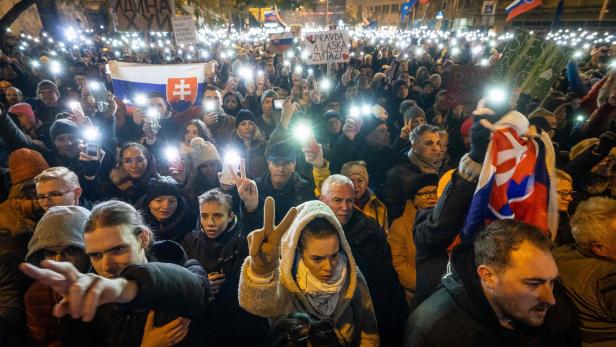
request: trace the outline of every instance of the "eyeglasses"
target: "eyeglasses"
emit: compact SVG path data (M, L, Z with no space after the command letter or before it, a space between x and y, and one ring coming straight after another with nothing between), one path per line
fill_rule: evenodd
M572 190L573 191L560 190L556 192L558 193L557 194L562 197L566 197L569 196L573 197L575 196L577 192Z
M297 326L287 333L288 340L296 344L300 343L304 343L311 338L320 341L327 340L329 335L333 334L334 328L332 320L321 320L311 324L307 324Z
M75 190L75 188L73 188L73 189L62 192L63 191L55 191L50 193L46 195L41 194L37 194L36 199L39 200L45 200L50 199L54 200L59 198Z
M83 255L83 251L81 249L74 247L68 247L59 251L47 249L43 250L43 255L45 259L54 259L59 255L64 259L73 259L79 257Z
M436 197L437 195L437 190L433 190L425 192L420 192L416 193L416 197L417 196L421 198L426 198L432 196Z

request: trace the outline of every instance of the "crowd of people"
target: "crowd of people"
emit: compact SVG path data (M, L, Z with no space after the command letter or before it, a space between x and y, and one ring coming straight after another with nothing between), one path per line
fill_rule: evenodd
M613 346L616 342L616 125L616 75L611 64L616 47L597 42L585 57L570 61L547 95L521 95L510 89L502 100L480 99L478 107L446 104L445 95L454 65L494 64L501 57L498 44L479 52L467 40L455 47L427 40L411 42L415 49L404 49L393 39L354 38L349 63L303 66L300 54L280 53L264 41L219 39L201 56L157 45L117 49L116 40L100 32L58 49L52 36L9 35L0 55L0 346L581 346ZM514 113L526 116L534 134L548 133L554 147L558 229L555 235L520 221L505 219L488 224L471 240L459 241L484 163L492 131L480 120L496 121ZM209 64L202 102L179 114L171 108L165 95L143 91L144 101L137 104L115 97L107 65L110 60L156 64L194 62L196 58Z

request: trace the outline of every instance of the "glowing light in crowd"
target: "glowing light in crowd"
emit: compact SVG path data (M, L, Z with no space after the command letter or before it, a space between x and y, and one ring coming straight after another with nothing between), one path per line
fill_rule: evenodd
M59 74L62 72L62 68L61 64L57 61L50 61L49 66L50 72L55 75Z
M507 95L506 91L502 88L498 87L492 87L488 92L487 96L490 101L497 103L501 103L505 101L507 96Z
M211 100L208 100L204 102L205 110L209 112L214 111L216 107L216 103L215 102Z
M579 122L583 122L585 118L584 117L583 115L579 115L576 117L576 121Z
M177 161L180 157L180 153L178 148L170 146L167 146L164 150L164 154L167 161Z
M33 68L39 68L41 66L40 62L36 61L32 61L31 64Z
M245 80L252 80L253 74L253 72L251 68L247 67L241 67L238 72L240 77Z
M456 47L453 47L451 51L451 54L454 56L458 55L460 52L460 48Z
M65 37L70 41L73 41L77 39L78 35L74 28L70 27L64 30Z
M483 66L488 66L489 64L489 60L487 58L483 58L482 60L481 58L480 65Z
M362 114L367 115L371 113L372 107L368 104L364 104L361 106L361 110Z
M241 158L237 151L233 150L227 150L225 154L224 159L225 167L229 165L236 166L240 164Z
M332 87L332 83L328 78L324 78L320 81L320 85L319 85L322 90L327 91L331 89Z
M357 118L360 117L361 113L361 111L359 107L355 106L351 106L350 111L349 113L351 117Z
M101 135L97 127L92 126L85 129L84 128L83 135L85 140L88 141L94 142L99 140Z
M145 106L147 102L147 97L144 95L146 94L138 93L140 94L136 94L133 99L136 106Z
M307 141L313 136L312 131L312 130L307 124L303 123L298 123L295 127L293 131L293 134L295 138L299 141L303 143Z

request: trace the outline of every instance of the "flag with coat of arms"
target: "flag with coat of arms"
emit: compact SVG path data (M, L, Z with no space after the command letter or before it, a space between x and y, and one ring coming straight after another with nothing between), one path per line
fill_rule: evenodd
M548 134L544 132L539 136L528 135L529 126L526 117L518 112L511 111L491 127L493 131L486 153L482 169L461 236L462 243L472 243L474 237L484 226L498 219L515 219L536 226L552 239L556 237L558 220L555 173L555 151Z
M154 92L164 97L171 109L177 113L183 113L195 105L200 104L205 87L205 70L206 64L163 65L129 63L110 61L109 67L114 93L119 98L129 105L135 105L137 95Z

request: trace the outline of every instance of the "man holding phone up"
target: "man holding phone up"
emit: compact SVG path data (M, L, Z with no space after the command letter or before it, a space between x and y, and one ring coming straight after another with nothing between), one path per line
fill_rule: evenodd
M241 308L238 301L238 291L241 266L248 253L247 234L260 226L262 215L262 203L259 198L256 182L246 178L244 160L240 164L240 176L230 169L241 200L240 215L233 213L232 197L219 189L212 189L199 196L199 205L200 217L197 229L186 235L182 244L189 258L198 260L207 272L214 300L209 307L209 311L202 328L206 330L204 334L208 346L234 346L259 345L263 343L269 327L267 320L250 314ZM236 328L242 326L242 333L238 334Z
M236 128L235 123L235 117L226 114L222 108L222 98L220 90L213 86L206 86L203 98L203 112L200 119L208 126L218 146L225 146L232 138Z

